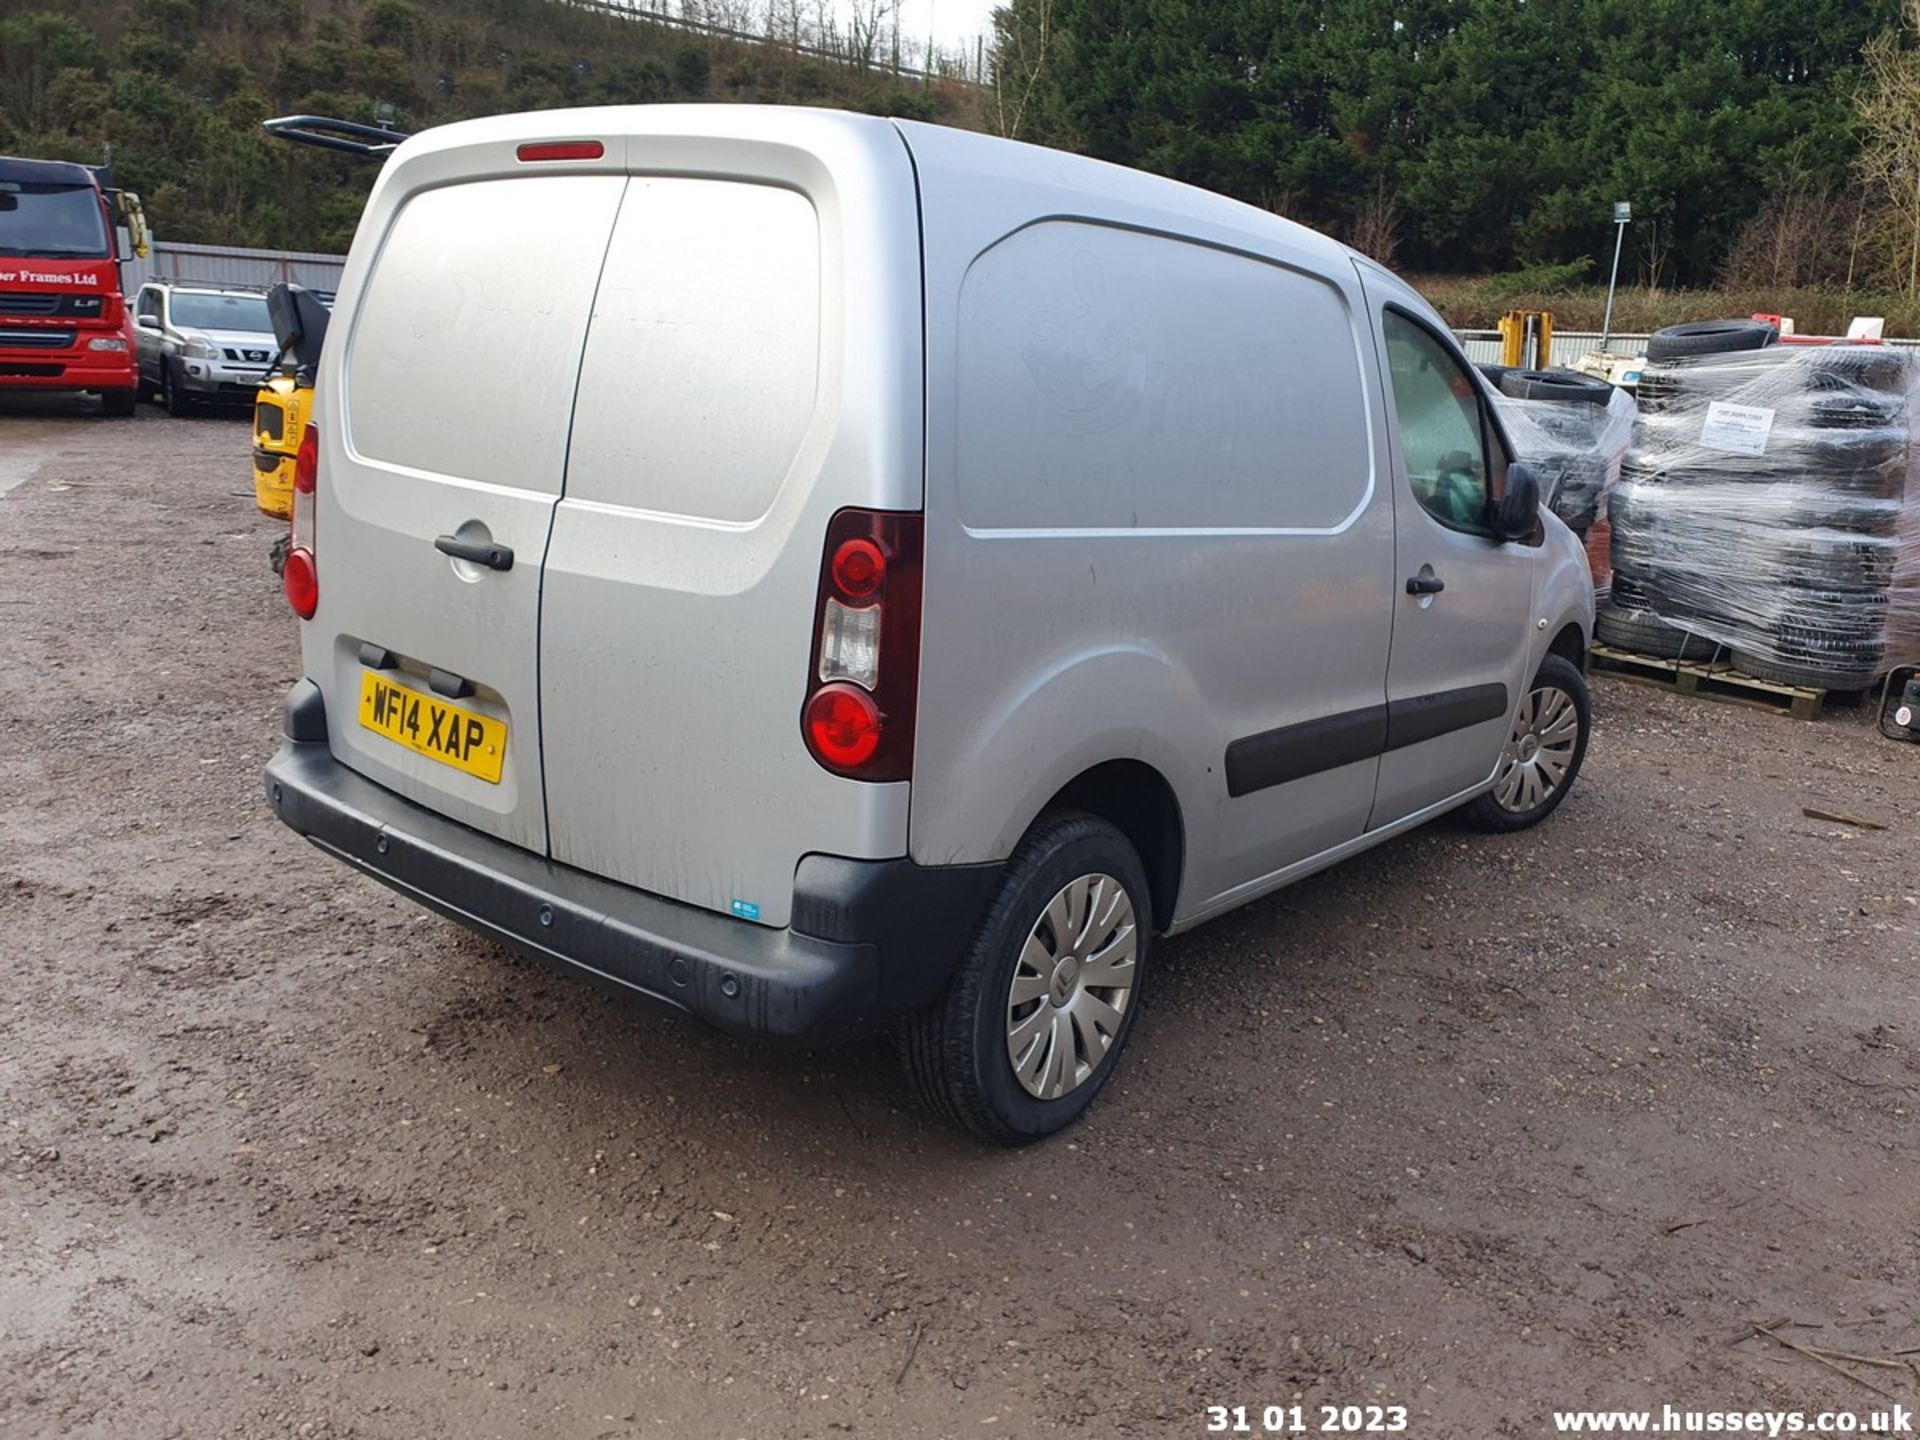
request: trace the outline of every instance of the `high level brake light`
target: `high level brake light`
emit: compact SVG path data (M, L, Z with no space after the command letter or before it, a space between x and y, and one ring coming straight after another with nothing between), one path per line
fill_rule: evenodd
M890 782L910 778L916 713L921 612L923 523L921 514L848 509L835 514L828 527L816 607L814 649L801 727L810 752L825 769L855 779Z
M283 588L289 603L300 619L310 619L317 609L318 593L317 567L313 547L315 539L314 515L319 463L318 426L310 421L303 434L295 462L293 507L290 522L290 545L282 572Z
M566 161L573 160L598 160L604 156L604 145L598 141L569 141L565 142L531 142L517 146L517 159L522 162Z

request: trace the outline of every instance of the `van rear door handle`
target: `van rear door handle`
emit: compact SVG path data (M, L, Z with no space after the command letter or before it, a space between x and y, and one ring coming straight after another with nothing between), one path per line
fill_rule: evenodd
M465 540L455 535L441 535L434 540L435 548L442 553L499 571L506 571L512 569L514 554L510 547L489 542Z
M1432 572L1430 568L1423 568L1422 572L1406 580L1406 592L1411 595L1431 595L1441 593L1445 588L1445 582Z

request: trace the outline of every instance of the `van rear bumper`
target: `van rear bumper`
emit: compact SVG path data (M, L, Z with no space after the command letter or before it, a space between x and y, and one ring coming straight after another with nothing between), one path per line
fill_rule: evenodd
M1002 866L918 867L908 860L864 861L809 855L797 867L793 927L776 929L690 906L566 867L451 821L368 780L334 758L323 738L286 740L266 769L266 796L280 819L317 846L417 902L523 953L616 989L642 994L741 1037L821 1041L846 1037L933 1002L963 953ZM309 692L304 720L310 726L318 689L303 681L294 692ZM289 696L289 730L298 731Z

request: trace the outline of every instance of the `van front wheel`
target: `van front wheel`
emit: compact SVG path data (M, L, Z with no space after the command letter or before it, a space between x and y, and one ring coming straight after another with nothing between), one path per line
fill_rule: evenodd
M1105 821L1082 813L1043 816L1018 849L943 1000L905 1025L902 1051L911 1080L932 1108L983 1139L1008 1146L1032 1143L1078 1120L1110 1077L1135 1023L1151 940L1150 896L1139 859L1124 835Z
M1563 800L1577 778L1586 753L1592 722L1588 689L1579 668L1560 655L1547 656L1516 712L1492 787L1466 806L1466 817L1476 828L1496 832L1522 830L1545 819Z

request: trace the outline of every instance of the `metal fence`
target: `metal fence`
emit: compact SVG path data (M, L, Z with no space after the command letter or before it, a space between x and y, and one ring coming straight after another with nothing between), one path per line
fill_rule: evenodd
M1557 367L1570 367L1589 354L1601 349L1600 332L1576 332L1556 330L1553 335L1550 364ZM1500 363L1503 351L1502 338L1497 330L1464 329L1454 331L1471 362L1478 363ZM1615 355L1644 356L1650 335L1637 333L1615 333L1608 337L1607 350ZM1883 342L1891 347L1920 348L1920 339L1890 338Z
M125 278L129 291L152 279L186 283L262 287L284 280L326 293L336 292L345 264L344 256L155 241L148 259L127 261Z
M1566 332L1555 330L1553 337L1550 364L1560 367L1571 367L1579 360L1600 348L1601 335L1597 332ZM1497 330L1456 330L1456 334L1471 361L1477 363L1501 363L1503 339ZM1644 355L1649 336L1645 334L1615 334L1608 337L1607 349L1612 353L1637 356Z
M877 16L860 42L829 20L825 25L803 17L797 5L783 18L760 6L768 21L765 32L741 28L752 19L753 6L738 11L739 24L726 24L668 8L667 0L561 0L575 7L799 57L818 59L918 85L944 83L975 89L987 89L989 64L983 36L976 36L970 48L945 49L900 33L896 15L891 34L881 34Z

